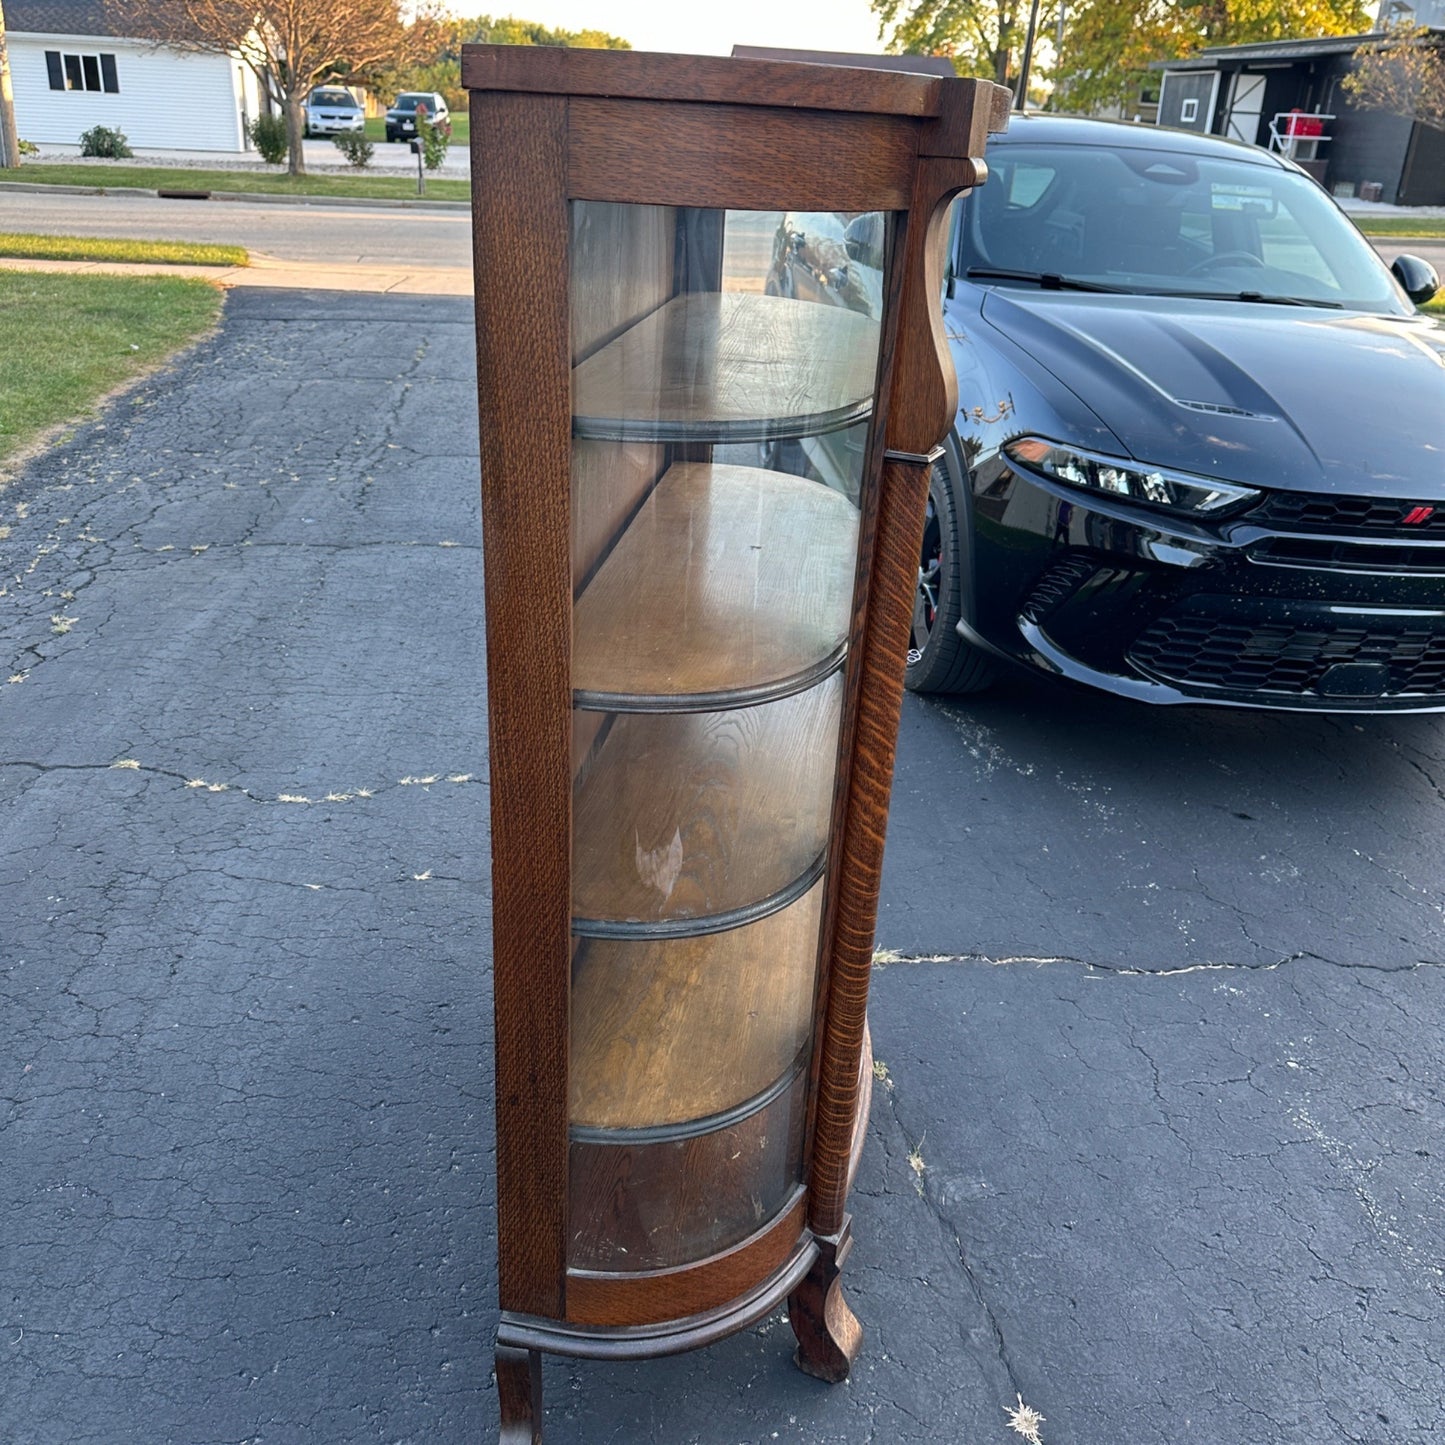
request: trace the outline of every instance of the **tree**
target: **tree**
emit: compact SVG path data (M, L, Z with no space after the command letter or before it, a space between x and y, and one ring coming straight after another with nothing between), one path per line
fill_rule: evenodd
M303 175L304 99L313 85L329 79L362 84L383 68L396 67L430 42L436 25L428 13L404 24L398 0L111 0L108 7L121 26L116 32L190 49L238 55L257 76L265 93L279 102L287 123L290 174Z
M1357 0L1144 0L1086 0L1068 10L1061 53L1055 65L1055 108L1093 111L1115 105L1127 105L1152 61L1181 58L1205 47L1254 43L1285 39L1361 33L1369 25L1369 14Z
M880 21L880 36L891 26L892 32L887 48L894 53L935 55L949 58L959 74L988 78L1005 85L1015 84L1021 50L1025 38L1030 0L912 0L869 0ZM1049 22L1049 10L1057 11L1057 0L1052 0L1042 8L1043 26Z
M565 46L569 47L626 50L633 48L628 41L596 29L570 31L512 17L497 19L484 15L469 19L447 17L435 23L433 48L406 67L392 71L379 80L383 88L395 92L404 90L441 91L452 109L464 109L467 99L460 80L461 46L471 43Z
M1354 54L1355 68L1341 83L1356 105L1393 113L1419 122L1434 129L1445 131L1445 56L1427 28L1399 22L1386 28L1383 38L1358 49Z
M18 135L16 129L3 4L0 0L0 167L13 168L20 164Z

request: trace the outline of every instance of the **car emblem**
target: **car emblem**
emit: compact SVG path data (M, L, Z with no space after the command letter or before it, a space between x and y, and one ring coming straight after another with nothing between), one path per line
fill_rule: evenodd
M1406 511L1401 520L1403 525L1419 525L1424 523L1432 517L1436 509L1432 506L1418 505L1412 507Z

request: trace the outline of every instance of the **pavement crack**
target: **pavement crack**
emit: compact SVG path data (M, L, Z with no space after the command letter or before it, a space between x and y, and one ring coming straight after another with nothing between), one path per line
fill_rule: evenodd
M974 965L987 967L1064 965L1085 969L1092 973L1121 977L1167 978L1202 972L1272 972L1298 962L1311 962L1345 970L1391 974L1445 966L1445 958L1418 958L1412 961L1397 963L1354 961L1330 958L1314 952L1298 951L1277 958L1252 962L1240 961L1205 962L1155 967L1127 966L1063 955L991 955L980 953L947 954L935 953L908 954L898 950L880 949L874 952L873 967L880 971L898 965L922 964Z
M985 1320L993 1351L1005 1375L1008 1387L1005 1394L1022 1396L1023 1389L1014 1366L1005 1333L969 1260L967 1250L957 1228L945 1212L928 1182L926 1163L922 1153L923 1139L912 1134L901 1118L897 1086L886 1074L879 1077L884 1087L880 1092L896 1129L905 1142L905 1159L915 1177L911 1182L934 1218L949 1251L956 1260L962 1278ZM964 1329L961 1334L965 1349L971 1345L975 1332Z

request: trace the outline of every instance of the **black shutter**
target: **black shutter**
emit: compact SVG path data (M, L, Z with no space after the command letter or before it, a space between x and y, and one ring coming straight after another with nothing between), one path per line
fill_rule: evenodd
M45 56L50 90L62 90L66 88L60 52L46 50Z
M118 93L119 89L115 54L101 54L99 58L102 75L104 93Z

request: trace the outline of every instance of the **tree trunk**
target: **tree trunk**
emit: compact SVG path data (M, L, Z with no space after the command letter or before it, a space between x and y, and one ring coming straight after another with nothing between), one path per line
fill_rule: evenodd
M287 127L289 154L288 171L291 176L303 176L306 172L302 145L304 133L303 97L290 89L284 97L283 106Z
M20 164L18 132L16 128L3 6L3 0L0 0L0 167L13 168Z

